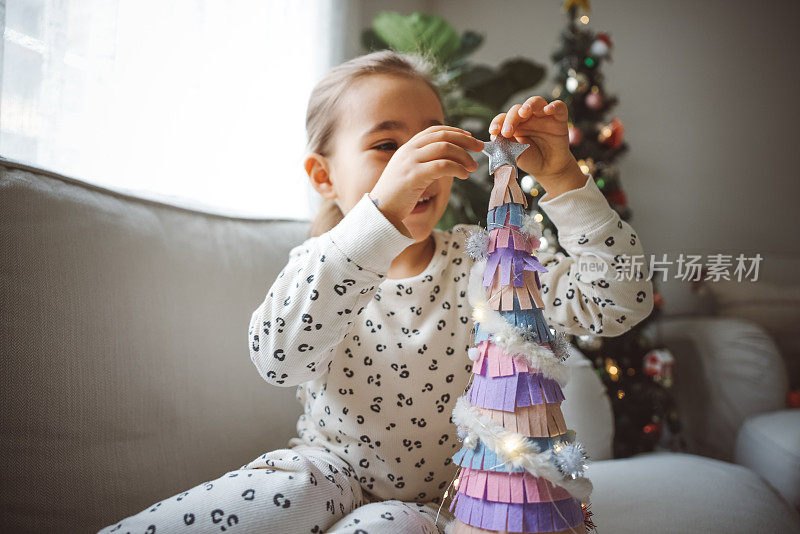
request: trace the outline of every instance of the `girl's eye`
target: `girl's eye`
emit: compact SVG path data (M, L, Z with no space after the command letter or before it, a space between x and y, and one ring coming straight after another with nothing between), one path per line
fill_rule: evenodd
M373 147L373 149L382 150L395 150L399 147L398 146L396 142L391 141L389 142L382 143Z

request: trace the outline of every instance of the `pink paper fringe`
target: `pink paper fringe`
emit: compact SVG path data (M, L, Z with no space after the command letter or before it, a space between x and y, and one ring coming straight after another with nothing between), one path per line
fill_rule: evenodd
M500 347L489 340L486 340L479 343L476 348L478 349L478 357L473 367L473 373L492 377L503 376L508 376L522 372L529 372L534 373L539 370L529 366L524 360L515 358ZM542 345L549 348L548 343L542 343Z
M527 472L515 473L475 470L465 467L460 470L458 478L458 485L459 491L472 497L495 502L517 503L558 501L572 497L567 490L544 479L533 475Z
M533 247L532 239L529 239L516 228L508 226L501 228L495 228L489 231L489 241L488 252L492 253L498 248L508 248L511 246L518 250L523 250L533 255L535 248Z

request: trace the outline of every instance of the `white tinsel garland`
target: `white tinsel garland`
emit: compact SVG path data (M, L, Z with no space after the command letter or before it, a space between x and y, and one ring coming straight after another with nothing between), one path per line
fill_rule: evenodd
M480 329L492 334L492 342L501 347L507 352L513 354L515 358L521 358L533 368L540 370L544 376L554 379L562 386L566 385L569 378L568 369L562 361L547 347L525 339L522 334L522 330L508 322L503 315L489 307L485 297L485 291L482 284L483 274L486 264L486 259L475 263L471 268L468 286L468 299L473 308L473 319L480 324Z
M572 496L584 503L588 502L593 486L590 480L581 476L577 478L565 478L556 463L555 455L549 449L541 453L535 444L519 434L509 431L489 417L481 413L469 403L465 395L457 400L452 417L454 424L467 428L469 433L476 435L484 445L496 453L500 460L515 468L521 468L535 476L543 478L554 484L567 490Z
M465 247L466 253L472 257L475 261L485 260L488 255L489 234L483 227L477 227L477 230L475 229L470 230L465 242Z

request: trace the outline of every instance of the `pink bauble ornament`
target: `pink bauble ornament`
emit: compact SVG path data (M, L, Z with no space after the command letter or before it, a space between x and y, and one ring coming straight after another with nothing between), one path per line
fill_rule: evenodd
M604 101L602 95L598 92L590 92L586 97L585 102L588 108L597 110L603 107Z
M583 134L579 128L573 126L568 128L569 142L569 146L576 146L580 144L583 138Z
M607 46L610 50L613 46L613 44L608 33L604 32L599 32L597 35L597 39L607 45Z
M592 44L589 51L590 55L597 57L604 58L608 55L610 49L604 40L596 39Z

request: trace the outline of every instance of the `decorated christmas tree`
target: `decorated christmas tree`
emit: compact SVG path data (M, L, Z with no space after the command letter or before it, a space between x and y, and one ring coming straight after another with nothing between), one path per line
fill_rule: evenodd
M584 533L593 526L588 518L588 500L593 485L584 475L587 457L574 432L567 428L560 407L564 397L561 387L566 378L564 337L550 329L544 317L539 274L547 271L533 254L540 246L538 223L526 210L528 202L517 181L516 159L529 145L499 136L487 143L484 150L489 157L489 173L495 176L488 207L487 228L472 234L467 241L467 251L476 261L470 273L469 292L475 326L474 346L469 349L470 358L474 361L469 392L458 399L452 415L463 446L452 458L459 468L454 484L456 491L450 508L457 518L452 533L491 531L512 532Z
M566 0L562 5L567 17L567 25L561 33L559 45L552 55L555 86L547 102L559 99L567 104L570 120L568 127L570 148L583 173L591 175L609 203L624 220L630 220L632 214L622 182L618 159L630 149L624 137L625 130L621 119L613 113L619 99L608 91L603 73L604 64L612 60L613 44L609 32L595 32L589 25L590 0ZM654 450L685 450L677 411L672 395L672 355L660 346L649 328L657 318L664 303L653 279L655 308L652 314L621 336L606 338L589 334L575 337L574 343L590 359L609 392L615 417L614 457L619 458ZM550 253L562 252L557 239L557 229L543 213L543 251ZM520 181L523 191L530 194L535 205L543 192L532 176L523 176Z

